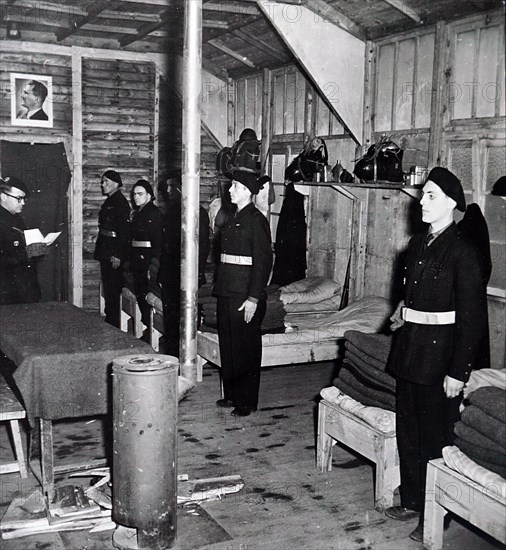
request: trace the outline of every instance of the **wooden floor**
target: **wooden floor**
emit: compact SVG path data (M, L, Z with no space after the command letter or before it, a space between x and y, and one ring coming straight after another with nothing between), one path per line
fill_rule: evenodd
M412 549L423 547L407 538L417 522L400 523L387 518L373 508L373 468L367 461L338 446L334 447L333 471L321 475L315 468L315 431L318 393L321 388L329 385L333 375L334 365L330 363L263 369L259 411L252 416L238 419L213 404L219 396L219 374L214 368L204 368L204 381L179 405L178 474L187 473L191 479L240 474L246 484L240 492L202 505L200 509L179 510L177 549L249 550ZM56 457L62 461L85 457L99 457L103 452L103 437L101 420L65 422L55 426ZM2 550L52 549L61 550L104 550L112 548L111 531L92 535L85 531L41 535L1 542ZM501 546L464 522L453 520L444 535L445 548L459 550L487 550ZM28 494L37 485L33 476L24 482L17 474L5 474L0 478L0 515L16 494ZM9 458L10 449L3 425L0 434L2 460Z

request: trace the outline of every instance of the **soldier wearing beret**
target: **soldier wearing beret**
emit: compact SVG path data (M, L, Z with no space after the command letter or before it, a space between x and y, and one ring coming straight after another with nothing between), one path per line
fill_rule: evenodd
M224 398L217 401L217 406L234 407L232 414L238 416L246 416L257 410L260 379L260 373L262 349L261 326L266 311L266 288L272 265L271 235L267 219L253 204L252 197L260 191L260 183L254 174L237 170L234 174L230 192L231 200L237 207L236 212L230 216L222 230L220 241L220 263L214 288L214 294L218 297L217 310L218 328Z
M460 233L453 219L454 208L465 212L466 206L462 186L457 177L445 168L436 167L429 173L420 202L422 209L422 220L428 224L428 231L411 239L408 246L404 277L404 298L392 316L392 330L396 330L387 368L397 378L396 393L396 429L400 463L401 485L400 489L401 505L386 510L386 516L402 521L419 517L419 525L409 536L414 540L423 541L423 514L425 502L425 478L428 461L442 456L442 447L453 444L453 426L459 418L460 395L472 369L479 367L477 352L488 327L486 287L483 283L482 261L477 248Z
M154 203L154 191L148 181L140 179L136 182L131 192L131 198L134 208L132 218L130 267L133 275L135 292L139 308L141 312L141 319L145 326L149 326L150 316L150 307L146 300L150 276L156 282L158 273L159 263L163 245L163 215Z
M0 179L0 304L8 304L36 302L40 299L41 293L36 271L35 257L46 253L46 245L38 243L27 246L24 235L25 225L20 214L30 193L24 182L15 177L6 176Z
M94 258L100 262L102 286L105 303L105 321L119 328L120 324L120 299L123 282L123 265L130 252L130 208L127 200L121 192L122 182L120 175L115 170L108 170L101 176L101 184L102 194L107 196L99 212L99 231L96 243Z

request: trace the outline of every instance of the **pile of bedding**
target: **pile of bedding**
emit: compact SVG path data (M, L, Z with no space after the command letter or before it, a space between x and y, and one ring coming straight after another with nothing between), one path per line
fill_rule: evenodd
M310 277L285 286L271 285L267 286L267 302L266 313L262 325L262 333L277 333L284 332L286 326L298 326L299 322L304 320L302 313L308 314L312 323L314 323L314 312L321 313L336 312L339 308L341 286L331 279L320 277ZM205 285L200 289L198 300L202 313L202 321L201 330L214 332L217 326L216 307L217 298L212 295L212 285Z
M457 422L454 429L456 437L454 444L468 457L477 464L506 478L506 390L499 387L489 386L483 386L470 393L467 398L468 403L461 412L461 421Z
M355 330L349 330L344 333L345 343L345 354L338 376L333 382L336 387L347 395L367 406L373 406L390 411L395 411L395 379L389 374L385 370L391 344L391 336L380 334L368 334Z

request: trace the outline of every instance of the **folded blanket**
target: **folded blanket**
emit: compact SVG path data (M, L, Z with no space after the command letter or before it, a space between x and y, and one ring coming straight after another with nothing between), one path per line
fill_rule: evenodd
M490 466L494 466L496 468L491 469L497 473L497 468L501 468L506 472L506 463L504 459L504 456L489 450L457 437L453 443L463 452L473 460L485 462Z
M315 313L325 312L338 311L340 307L341 303L341 294L339 293L331 297L320 301L316 303L291 303L285 304L285 307L287 314L305 312L317 312Z
M320 277L309 277L280 288L281 292L281 299L284 304L297 303L316 303L333 296L341 290L341 285L331 279Z
M373 397L366 395L356 388L357 387L352 386L342 379L337 377L333 382L333 383L339 390L366 406L370 406L377 407L390 411L395 412L395 402L393 405L392 403L388 404L383 402L379 402L379 400Z
M506 391L496 387L488 386L490 387L482 387L468 395L468 399L471 404L475 405L489 415L506 424Z
M339 376L332 382L335 386L363 404L370 406L378 406L378 407L393 411L395 410L395 396L380 389L373 388L365 385L350 371L349 366L344 362L339 371ZM345 388L340 385L341 381L345 383L347 388L351 388L363 398L367 398L367 402L360 398L347 392Z
M345 342L346 353L351 352L356 356L360 358L366 363L372 367L380 371L385 372L386 367L386 363L377 358L373 357L362 351L347 340ZM375 334L370 336L376 336Z
M506 501L506 480L502 477L477 464L455 446L447 446L442 449L442 453L445 464L449 467L480 485L484 487L489 487L493 486L497 487L495 494L503 496L501 500Z
M365 421L365 422L383 433L395 433L396 425L396 420L395 413L373 406L365 406L349 396L343 393L337 387L328 387L321 390L320 394L325 400L337 405L342 409Z
M373 358L379 360L382 364L386 364L390 350L392 340L392 336L381 334L368 334L355 330L350 330L344 333L345 339L361 351Z
M467 398L469 394L481 387L492 386L506 390L506 368L499 369L485 368L487 369L473 370L467 383L464 389L464 397Z
M460 421L455 424L454 433L463 440L492 453L502 456L502 461L506 463L506 448L493 441L479 432L465 424L464 422Z
M350 364L351 364L361 371L365 375L372 378L376 382L394 391L396 386L396 381L394 377L387 373L374 367L370 363L365 361L359 356L347 349L345 353L345 360Z
M351 362L349 357L346 357L343 367L350 372L359 383L366 387L377 391L384 392L389 395L395 397L395 387L385 385L382 381L378 380L374 376L370 376L364 369L356 366L352 361ZM378 371L373 371L373 373Z
M469 427L473 428L486 437L496 443L502 448L506 448L506 425L493 417L489 415L475 405L470 405L465 407L461 414L462 421Z

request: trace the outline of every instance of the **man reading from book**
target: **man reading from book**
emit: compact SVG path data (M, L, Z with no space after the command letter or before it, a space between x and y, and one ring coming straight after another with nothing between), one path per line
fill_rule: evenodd
M25 224L20 214L30 193L25 184L19 178L8 176L0 177L0 304L26 303L39 301L41 295L34 258L47 253L47 245L42 243L35 243L27 246L25 238Z

